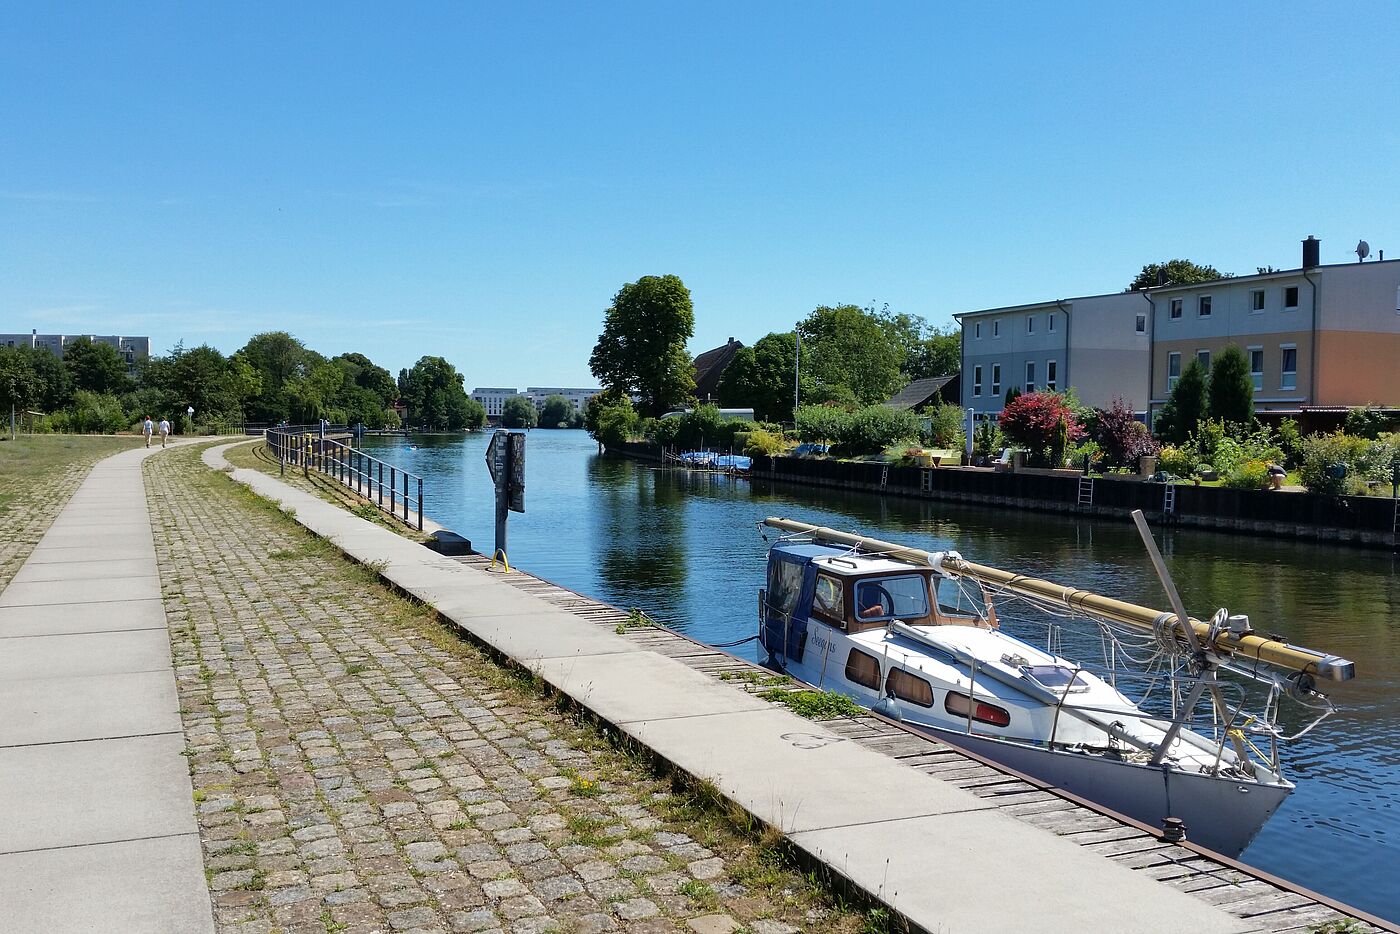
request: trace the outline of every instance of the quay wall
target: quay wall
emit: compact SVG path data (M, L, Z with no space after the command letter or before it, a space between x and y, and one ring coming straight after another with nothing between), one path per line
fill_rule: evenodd
M951 501L1128 520L1133 510L1140 509L1158 524L1383 548L1397 548L1397 503L1390 498L1241 490L1176 484L1174 511L1165 512L1166 485L1125 477L1094 478L1091 504L1080 504L1080 477L979 469L906 467L873 462L754 456L750 477L915 498ZM639 460L662 461L661 447L651 443L631 442L608 450Z

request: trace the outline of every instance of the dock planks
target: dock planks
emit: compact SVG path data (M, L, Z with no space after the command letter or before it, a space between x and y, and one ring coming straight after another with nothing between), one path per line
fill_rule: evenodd
M1238 862L1186 845L1167 843L1135 822L1098 808L1027 777L867 712L863 715L820 721L830 732L895 759L938 780L948 782L990 802L1002 812L1060 837L1250 922L1262 934L1292 934L1350 921L1347 932L1396 931L1400 929ZM753 688L753 680L774 674L769 670L652 622L640 625L629 613L513 568L505 578L512 585L636 643L740 689ZM491 570L489 557L473 554L455 559L479 570Z

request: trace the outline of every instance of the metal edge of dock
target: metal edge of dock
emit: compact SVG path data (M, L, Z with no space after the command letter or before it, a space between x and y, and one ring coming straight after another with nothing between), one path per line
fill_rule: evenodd
M1178 843L1163 842L1156 829L968 751L957 749L869 710L860 715L817 721L833 733L985 799L997 799L998 810L1175 888L1273 934L1302 934L1332 922L1359 921L1374 930L1400 933L1400 926L1186 840ZM744 689L755 687L752 678L726 679L722 675L773 675L771 671L648 619L642 626L626 611L516 568L501 576L512 585L655 652L672 658L706 675ZM489 557L475 553L454 559L482 571L491 570ZM1347 931L1366 931L1354 924Z

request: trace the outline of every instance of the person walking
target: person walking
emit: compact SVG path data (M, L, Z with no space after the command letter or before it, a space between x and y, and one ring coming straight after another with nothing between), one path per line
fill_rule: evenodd
M145 446L149 449L151 442L154 428L154 424L150 416L146 415L144 418L142 427L145 440Z
M163 418L159 425L159 429L162 448L166 447L166 442L171 430L170 422L167 419Z

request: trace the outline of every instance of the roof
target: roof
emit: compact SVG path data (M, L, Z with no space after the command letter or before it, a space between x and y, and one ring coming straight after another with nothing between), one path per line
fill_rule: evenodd
M731 337L726 344L700 354L694 360L695 371L696 397L702 401L717 397L718 385L723 372L743 344Z
M951 381L960 374L952 374L937 377L918 379L911 382L885 404L894 408L907 410L920 408L926 404L935 396Z

